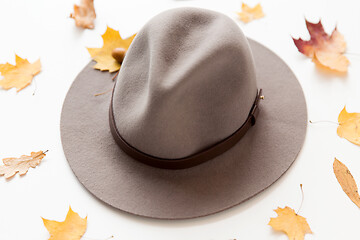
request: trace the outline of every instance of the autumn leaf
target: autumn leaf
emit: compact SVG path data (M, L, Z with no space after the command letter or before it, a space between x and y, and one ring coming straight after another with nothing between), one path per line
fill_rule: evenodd
M337 129L337 133L339 137L342 137L346 139L352 143L360 146L360 113L349 113L346 111L346 107L344 107L342 111L340 113L338 117L338 121L339 125Z
M40 59L33 63L29 63L28 59L23 59L17 55L15 55L16 66L9 63L4 64L0 64L0 74L5 77L0 80L0 85L3 89L7 90L11 88L16 88L18 92L26 87L31 83L34 76L38 74L41 70L41 66Z
M126 39L122 39L119 32L109 27L108 26L106 32L102 35L103 43L103 48L87 48L87 49L91 56L97 63L94 68L99 70L104 71L108 70L110 72L114 72L119 70L121 66L119 62L115 60L112 56L112 51L117 48L122 48L126 50L128 49L136 34L135 34L130 37Z
M93 0L81 0L80 6L76 5L74 5L74 13L70 13L70 17L74 19L77 27L92 29L94 28L94 21L96 17Z
M242 11L237 13L241 21L245 22L246 23L250 22L250 21L264 17L264 12L263 14L262 6L259 4L252 8L247 5L248 4L242 3Z
M55 220L49 220L42 218L45 226L49 232L50 236L49 240L80 240L84 233L85 233L87 226L87 217L83 218L82 218L76 213L72 211L71 207L69 207L69 210L65 219L63 222L53 221Z
M292 38L294 42L299 51L300 52L309 57L316 63L321 65L332 70L340 72L346 72L349 64L349 60L343 54L346 49L346 43L344 38L342 34L335 28L330 36L325 32L321 20L316 24L309 22L305 19L307 28L309 32L310 36L310 40L306 41L302 40L301 38L297 39Z
M0 166L0 176L5 175L6 180L7 179L13 177L18 171L20 176L26 174L30 167L34 168L38 165L39 165L41 161L46 155L47 150L46 152L40 151L38 152L31 152L31 156L23 155L19 158L5 158L2 160L4 164L5 165Z
M295 211L289 207L286 206L285 208L278 208L274 211L279 215L275 218L271 218L269 223L268 223L274 230L278 231L282 231L286 233L289 239L290 240L303 240L305 235L307 233L311 234L312 232L305 218L295 213Z
M358 192L358 188L354 179L351 173L345 165L337 159L335 158L333 165L333 169L336 177L343 190L352 201L360 208L360 197Z

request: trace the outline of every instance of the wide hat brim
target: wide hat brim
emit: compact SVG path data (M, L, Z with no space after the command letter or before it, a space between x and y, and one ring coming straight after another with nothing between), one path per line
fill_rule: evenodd
M111 93L95 96L95 94L108 91L113 88L112 74L93 69L94 62L89 63L76 78L67 94L63 107L61 118L61 135L64 152L72 170L81 183L95 196L111 206L136 215L164 219L185 219L210 215L229 208L247 200L270 186L285 173L294 161L302 147L306 133L307 119L306 103L301 86L290 68L273 52L250 38L249 42L255 61L258 87L263 89L265 99L260 102L260 112L256 123L236 145L221 155L200 165L191 168L179 170L171 170L155 168L136 161L124 153L114 141L109 128L109 108Z

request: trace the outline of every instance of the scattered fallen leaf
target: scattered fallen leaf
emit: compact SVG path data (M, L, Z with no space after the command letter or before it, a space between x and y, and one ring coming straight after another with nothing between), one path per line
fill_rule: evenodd
M122 48L128 51L128 49L136 34L135 34L130 37L126 39L122 39L119 32L109 27L108 26L106 32L102 35L103 43L103 48L87 48L87 49L91 56L97 63L94 68L99 70L104 71L108 70L110 72L114 72L119 70L121 66L119 62L112 57L112 53L115 48Z
M358 188L354 179L351 173L345 165L337 159L335 158L333 165L333 169L336 177L343 190L352 201L360 208L360 197L358 192Z
M87 217L83 218L82 218L76 213L72 211L71 207L69 207L69 210L65 219L63 222L53 221L55 220L49 220L42 218L45 226L49 232L50 236L49 240L80 240L84 233L85 233L87 225Z
M332 70L340 72L346 72L349 64L349 60L343 54L346 49L346 43L344 38L342 34L335 28L330 36L325 32L321 20L316 24L309 22L305 18L306 26L310 35L310 40L306 41L302 40L301 38L297 39L292 38L294 42L299 51L300 52L309 57L316 63L321 65Z
M5 77L0 80L0 85L3 89L7 90L11 88L16 88L18 92L26 87L31 83L34 76L38 74L41 70L41 66L40 59L33 63L29 63L28 59L23 59L17 55L15 55L16 66L9 63L4 64L0 64L0 74Z
M346 139L352 143L360 146L360 113L349 113L346 111L346 107L344 107L342 111L340 113L338 117L338 121L339 125L337 129L337 133L339 137L342 137Z
M261 4L257 4L256 6L252 8L247 5L248 4L242 3L242 11L237 13L241 21L245 22L246 23L250 22L250 21L264 17L264 15Z
M70 13L70 17L74 19L77 27L92 29L94 28L94 21L96 17L93 0L81 0L80 6L76 5L74 5L74 13Z
M275 218L271 218L269 223L268 223L273 229L277 231L281 231L285 232L288 236L289 240L303 240L305 235L307 233L311 234L312 232L305 218L295 213L295 211L289 207L286 206L285 208L278 208L274 211L279 215Z
M5 175L6 180L7 179L13 177L18 171L20 176L26 174L30 167L34 168L38 165L39 165L41 161L46 155L47 150L46 152L40 151L38 152L31 152L31 156L23 155L19 158L5 158L2 160L4 164L5 165L0 166L0 176Z

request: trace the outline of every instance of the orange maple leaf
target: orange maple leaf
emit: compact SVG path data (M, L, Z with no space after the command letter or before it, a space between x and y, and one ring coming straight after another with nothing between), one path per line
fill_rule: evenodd
M342 111L340 113L338 117L338 121L339 125L337 129L337 133L339 137L342 137L346 139L352 143L360 146L360 113L348 113L346 109L346 107L344 107Z
M340 34L336 27L330 36L325 32L321 20L317 23L313 23L309 22L305 19L306 25L310 35L310 40L306 41L302 40L301 38L297 39L293 38L294 43L300 52L309 57L316 63L321 65L332 70L342 72L346 72L349 64L349 60L343 54L346 49L346 43L344 38L342 34Z
M241 21L242 21L245 23L247 23L253 20L258 19L264 17L264 15L261 4L257 4L256 6L252 8L247 5L248 4L242 3L242 11L237 13Z
M268 223L274 230L281 231L285 232L288 236L289 240L303 240L305 235L307 233L311 234L312 232L305 218L295 213L295 211L289 207L284 207L286 208L278 208L274 211L279 215L275 218L271 218L269 223Z
M117 48L122 48L127 51L136 35L135 34L128 38L124 39L120 36L119 32L107 26L106 32L102 36L103 42L103 46L100 48L87 48L87 49L91 56L93 60L97 62L93 67L101 71L105 71L114 72L119 70L121 65L112 55L113 50Z
M0 80L0 85L3 89L7 90L11 88L16 88L18 92L26 87L31 83L34 76L38 74L41 70L41 66L40 59L33 63L29 63L28 59L23 59L17 55L15 55L16 66L9 63L4 64L0 64L0 73L5 77Z
M49 232L50 236L49 240L80 240L84 233L85 233L87 226L87 217L83 218L82 218L76 213L72 211L71 207L70 206L66 217L64 221L62 222L55 221L42 218L45 226Z

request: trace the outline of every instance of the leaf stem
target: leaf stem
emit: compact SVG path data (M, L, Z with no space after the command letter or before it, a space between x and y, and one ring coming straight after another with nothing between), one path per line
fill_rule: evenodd
M37 86L36 79L33 79L34 84L35 86L34 85L34 90L32 96L34 96L36 92L37 88Z
M344 54L356 56L359 56L360 58L360 54L359 53L349 52L345 52Z
M35 158L36 158L48 152L50 150L47 150L43 152L34 157Z
M320 123L329 123L338 125L340 124L333 121L323 120L313 121L309 120L309 123L315 124Z
M297 216L300 211L302 207L304 199L304 194L302 184L300 184L301 194L302 192L302 198L300 206L297 212L296 213Z
M82 237L82 239L94 240L98 240L100 239L96 239L87 237ZM112 236L109 237L103 240L108 240L114 238L113 234Z
M113 82L118 75L119 73L119 69L116 74L113 76L112 80Z

